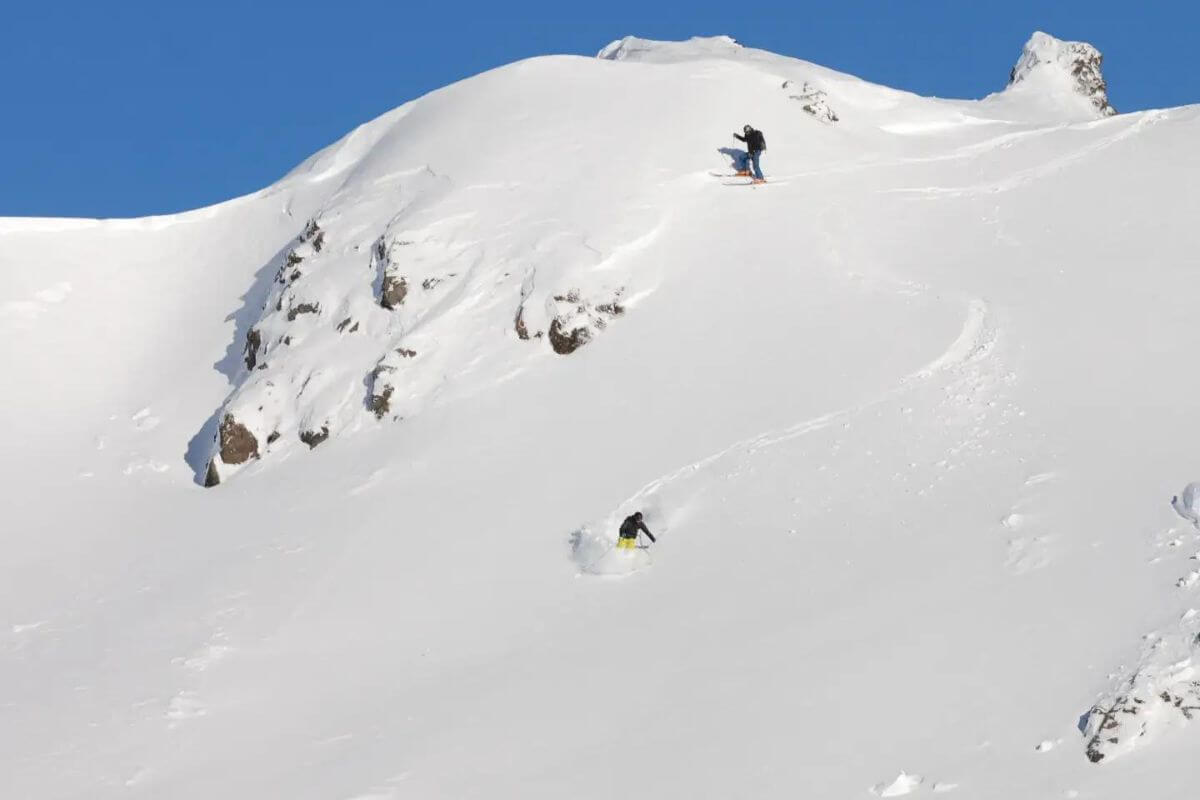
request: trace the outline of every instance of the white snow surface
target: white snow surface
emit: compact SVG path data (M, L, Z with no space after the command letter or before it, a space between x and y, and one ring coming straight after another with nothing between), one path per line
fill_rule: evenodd
M790 798L948 794L974 799L1194 797L1200 542L1194 488L1171 500L1200 475L1192 439L1200 377L1189 370L1197 325L1191 296L1200 209L1200 107L1100 117L1022 84L979 102L922 98L719 38L669 44L625 38L595 58L547 57L518 62L449 86L369 122L261 192L186 214L135 220L0 220L4 520L0 572L0 793L6 798ZM211 489L199 487L221 413L241 414L259 437L260 453ZM748 122L766 132L765 187L725 187L734 132ZM659 543L620 561L610 552L621 518L640 507ZM409 281L404 305L379 306L381 240ZM588 328L591 341L564 356L539 337L557 317ZM823 125L790 97L785 82L824 93L840 121ZM368 383L379 364L393 384L393 410L379 419L367 408ZM259 324L269 345L261 371L242 363L246 331ZM284 287L279 266L298 247L304 276ZM330 438L311 452L297 435L324 424ZM312 219L326 235L319 250L299 240ZM282 311L306 301L321 309L288 321Z

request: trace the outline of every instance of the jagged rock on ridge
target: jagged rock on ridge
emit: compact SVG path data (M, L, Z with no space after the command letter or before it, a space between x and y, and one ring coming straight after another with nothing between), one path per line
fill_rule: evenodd
M253 370L257 362L257 356L261 343L261 334L257 329L251 328L247 333L245 347L245 351L244 362L248 370Z
M1009 73L1009 86L1018 86L1050 70L1058 70L1068 79L1074 91L1088 99L1101 116L1111 116L1118 112L1109 104L1107 85L1101 71L1103 57L1099 50L1092 45L1084 42L1064 41L1039 31L1034 33L1023 49L1022 55Z

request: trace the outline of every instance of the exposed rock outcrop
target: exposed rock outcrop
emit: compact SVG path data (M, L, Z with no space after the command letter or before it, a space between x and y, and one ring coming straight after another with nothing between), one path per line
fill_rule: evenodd
M244 361L248 370L253 370L257 363L257 355L261 346L261 334L257 329L251 328L247 333L246 339Z
M225 464L236 465L244 463L250 459L259 457L258 442L250 430L236 420L232 414L226 414L222 419L219 429L219 452L221 459Z
M547 338L553 351L563 356L569 354L590 342L596 332L604 329L609 319L625 314L625 308L619 302L621 291L617 291L611 299L594 305L583 298L579 290L573 289L566 294L554 296L552 303L553 313L547 333Z
M517 310L514 321L514 329L519 339L525 341L530 340L530 335L524 319L524 306L522 305Z
M1154 740L1158 735L1200 719L1200 612L1189 610L1174 625L1145 635L1142 655L1136 666L1130 669L1097 700L1081 721L1085 755L1093 763L1108 762ZM1187 512L1196 505L1195 483L1185 489L1184 498L1174 498L1175 509L1191 521L1193 515ZM1200 582L1200 569L1189 567L1189 572L1175 582L1177 587L1189 589Z
M568 330L561 319L556 318L551 323L548 333L548 338L552 348L555 352L561 355L569 354L591 341L591 332L587 326L581 326L573 327Z
M1116 114L1116 109L1109 104L1107 86L1101 71L1103 57L1099 50L1089 43L1063 41L1042 32L1035 32L1024 47L1021 57L1010 72L1009 85L1014 86L1037 79L1041 76L1061 75L1077 93L1088 99L1101 116L1110 116Z
M307 445L311 449L316 447L328 439L330 433L328 426L322 426L319 431L313 430L308 430L302 431L299 435L300 441Z
M618 203L593 234L594 217L566 222L552 217L531 225L537 237L526 236L520 224L524 211L499 203L468 214L455 200L439 210L439 201L453 186L428 169L390 174L377 192L342 197L318 219L309 219L271 261L253 295L261 301L260 315L242 329L245 371L238 370L236 387L217 415L219 433L196 478L202 483L229 482L249 460L311 449L361 424L366 413L380 420L409 419L454 393L444 389L477 381L503 381L522 373L522 360L547 355L536 348L515 348L508 327L522 340L546 339L554 353L567 354L594 340L609 322L625 313L622 287L632 265L625 258L611 259L623 246L650 238L657 215L640 207L627 211ZM546 286L534 286L538 275Z
M369 391L366 405L368 409L378 420L390 413L390 401L394 391L394 387L391 383L381 380L381 376L394 372L394 368L383 365L379 365L373 370L368 379Z
M409 291L407 277L400 273L398 264L394 263L393 252L394 248L409 246L411 242L401 240L393 242L390 248L382 236L372 248L371 268L378 276L380 290L379 305L387 310L395 310L403 303Z
M318 303L309 303L305 302L296 305L289 309L286 319L290 322L294 321L297 317L303 314L316 314L320 312L320 307Z
M315 218L308 220L304 229L298 238L299 242L303 243L312 239L321 233L321 229Z
M407 279L401 275L388 273L384 276L381 293L380 305L389 310L394 310L402 304L408 293Z
M801 103L802 110L824 123L835 123L839 121L839 117L827 103L827 93L805 82L798 89L794 81L787 80L782 83L782 88L789 93L789 98Z

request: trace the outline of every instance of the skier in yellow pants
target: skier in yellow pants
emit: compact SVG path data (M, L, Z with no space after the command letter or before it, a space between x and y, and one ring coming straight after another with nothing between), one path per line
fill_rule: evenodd
M618 542L616 546L618 550L633 550L637 548L637 538L639 531L645 533L653 543L657 540L644 524L642 512L638 511L625 519L620 527Z

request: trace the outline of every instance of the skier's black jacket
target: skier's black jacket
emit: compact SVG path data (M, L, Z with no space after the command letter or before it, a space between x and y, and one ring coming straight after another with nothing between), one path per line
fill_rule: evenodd
M752 128L745 136L734 134L735 138L746 143L748 149L751 154L766 150L765 138L762 132Z
M640 515L631 515L625 519L620 527L620 538L627 539L632 539L636 538L639 530L644 533L650 538L651 542L656 542L655 538L647 528L642 520L637 517Z

